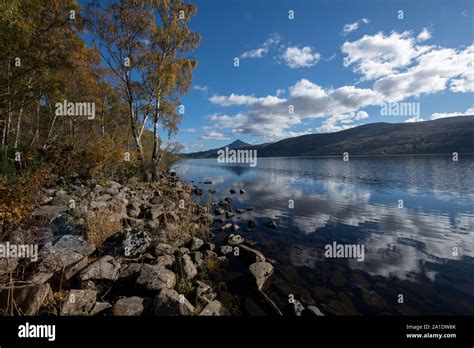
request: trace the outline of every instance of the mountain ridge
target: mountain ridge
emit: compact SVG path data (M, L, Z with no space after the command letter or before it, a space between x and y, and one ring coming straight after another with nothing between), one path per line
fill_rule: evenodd
M236 143L241 146L231 148L236 149L257 149L259 157L310 156L340 155L345 152L355 155L410 154L417 154L463 152L474 152L474 116L458 116L413 123L391 123L381 122L368 124L333 133L324 133L310 134L283 139L275 142L256 145L247 144L239 139L228 145L218 148L193 153L183 154L186 158L212 158L217 157L217 151Z

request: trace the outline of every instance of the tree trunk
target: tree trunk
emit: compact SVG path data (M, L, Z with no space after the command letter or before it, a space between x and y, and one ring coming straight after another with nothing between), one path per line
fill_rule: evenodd
M40 99L38 99L36 113L36 121L35 132L30 144L31 147L39 137L39 124L40 106Z
M153 120L154 124L153 142L152 161L152 180L155 181L159 180L159 150L160 152L159 143L159 137L158 133L159 121L159 116L160 98L158 98L156 103L155 110L155 115Z

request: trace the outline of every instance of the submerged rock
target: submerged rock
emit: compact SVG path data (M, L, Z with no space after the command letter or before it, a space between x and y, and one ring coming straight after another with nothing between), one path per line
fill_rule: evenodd
M249 270L255 279L256 283L258 289L261 290L263 286L266 281L273 273L273 267L270 263L266 262L258 262L254 263L249 266Z
M227 239L227 243L231 246L236 246L241 244L244 242L244 238L241 236L237 234L230 234Z
M273 220L272 221L266 222L265 225L270 228L274 229L278 228L278 227L277 223Z
M248 220L248 227L252 228L256 227L257 223L256 225L256 220L253 218L252 218Z

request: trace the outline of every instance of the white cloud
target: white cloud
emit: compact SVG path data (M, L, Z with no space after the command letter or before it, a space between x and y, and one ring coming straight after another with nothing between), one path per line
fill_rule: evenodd
M444 113L433 113L431 116L431 120L435 120L437 119L449 117L464 116L470 116L474 115L474 107L471 107L464 112L460 112Z
M207 94L208 90L208 86L193 85L192 89L195 90L196 90L204 94Z
M273 95L262 96L232 94L228 95L215 95L209 99L212 104L223 106L242 106L246 108L233 115L216 115L209 117L214 126L208 131L225 130L225 134L245 134L271 141L287 137L300 132L295 132L293 126L310 123L313 118L324 118L321 126L316 129L319 133L337 131L353 127L366 118L362 110L367 107L448 90L454 93L458 93L474 91L474 45L463 47L459 49L420 45L411 32L397 33L393 32L389 35L378 33L371 36L366 35L357 41L344 43L342 50L346 55L344 62L346 66L352 66L355 72L362 74L364 80L373 80L373 85L362 88L352 85L345 85L338 87L323 87L307 79L301 79L286 89L289 95L285 98L281 97L283 92L279 90ZM411 118L408 122L418 121L422 118ZM440 117L441 113L433 116Z
M281 99L275 96L270 96L257 98L253 96L244 95L240 95L232 93L231 95L227 96L221 96L215 95L208 99L211 103L223 106L240 105L252 105L256 104L267 105L273 105L284 102L286 99Z
M358 21L353 23L345 24L343 28L343 32L345 36L346 35L358 29L359 25Z
M418 34L417 39L418 42L422 42L427 40L431 38L432 34L431 33L427 28L423 28L423 30Z
M313 66L320 60L321 56L319 53L311 51L313 49L307 46L302 48L294 47L287 47L284 53L283 53L282 57L286 63L290 68L294 68L309 67Z
M317 133L325 133L336 132L355 127L358 125L353 122L358 121L369 117L368 113L364 111L359 111L357 112L351 112L346 114L336 115L330 117L326 119L320 127L316 128Z
M184 131L190 133L194 133L196 130L196 128L186 128L188 129L184 129Z
M404 123L406 123L421 122L425 120L419 116L415 116L413 117L412 117L404 121Z
M210 119L217 129L229 129L235 134L249 134L271 140L276 140L297 134L291 131L291 127L301 124L303 120L318 117L331 117L335 115L325 129L340 127L348 129L349 123L369 117L366 113L358 110L368 105L379 105L381 98L370 89L362 89L352 86L345 86L335 89L326 89L304 78L294 85L289 87L289 100L281 99L276 103L265 102L269 97L259 98L248 96L216 96L210 101L222 105L234 105L238 102L242 105L248 105L248 111L239 113L233 116L225 115L211 115ZM290 113L290 109L295 112ZM339 123L344 124L342 127Z
M247 51L241 54L240 58L261 58L267 54L271 47L272 47L278 44L281 40L280 36L277 34L272 34L267 40L258 47L252 50Z
M385 96L386 100L391 101L398 101L411 96L417 96L439 92L445 90L450 79L457 78L451 81L450 88L451 92L465 92L474 91L474 74L472 73L474 58L474 44L460 51L454 49L442 48L434 49L422 55L416 59L416 64L405 71L400 73L395 73L374 82L373 90Z
M345 24L343 28L343 35L345 36L354 31L358 29L360 24L367 24L371 21L366 18L362 18L361 20L353 23Z
M380 32L374 35L365 35L360 39L353 42L345 42L342 47L342 52L347 55L344 59L344 66L354 65L354 71L363 75L363 79L367 80L371 80L385 76L397 72L397 69L405 67L411 63L413 59L432 48L428 46L415 46L415 39L409 34L411 33L406 31L402 33L393 32L387 36Z
M279 97L285 93L285 89L277 89L276 92L276 96Z
M204 150L204 149L206 146L205 144L201 143L193 143L189 144L183 144L185 152L194 152Z
M228 140L229 138L224 136L224 134L219 132L213 131L205 131L202 137L202 139L213 140Z

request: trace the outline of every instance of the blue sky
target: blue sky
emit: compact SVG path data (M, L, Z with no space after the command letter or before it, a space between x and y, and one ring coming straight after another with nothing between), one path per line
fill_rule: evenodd
M181 100L186 109L180 131L173 139L185 144L187 152L222 146L238 138L249 143L260 143L308 133L331 132L373 122L398 122L426 120L466 113L474 104L474 50L473 3L469 0L421 0L417 1L335 0L200 0L194 2L199 10L189 26L202 35L201 46L190 55L198 59L198 66L194 74L193 89ZM421 115L382 116L380 105L386 102L418 102ZM234 58L239 58L239 67L234 67ZM290 9L294 12L294 19L288 19ZM399 19L399 10L403 10L403 19Z

